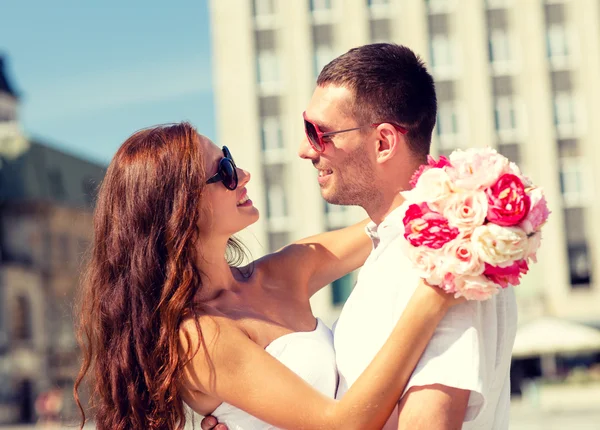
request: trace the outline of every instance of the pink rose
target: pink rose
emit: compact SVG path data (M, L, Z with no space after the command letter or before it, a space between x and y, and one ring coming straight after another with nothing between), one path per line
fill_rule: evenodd
M443 214L449 221L451 225L460 229L463 234L471 233L477 227L484 223L488 210L488 202L486 194L482 191L465 191L458 193L454 193L449 197L444 206Z
M485 270L483 274L489 278L493 282L499 285L503 288L506 288L510 286L515 286L519 284L521 275L527 273L529 268L525 259L521 259L506 267L493 266L486 263L485 266Z
M449 294L455 294L456 292L456 287L454 283L455 275L454 275L450 273L446 273L440 284L438 286L444 291Z
M439 285L442 281L443 275L438 266L440 259L440 250L433 250L429 248L409 246L408 253L410 259L414 267L418 272L420 277L424 278L430 285Z
M526 193L523 184L518 176L511 174L505 174L500 177L496 183L486 190L488 198L488 207L487 220L501 226L512 226L516 225L526 217L529 211L530 199Z
M414 246L425 246L434 249L440 249L443 245L457 237L459 233L458 229L450 226L447 219L440 214L431 210L427 203L422 203L419 205L415 204L411 204L406 211L403 221L405 228L404 237Z
M484 276L459 276L454 279L454 285L456 290L455 297L464 297L468 300L476 300L481 301L486 300L498 293L499 289L496 284L495 284Z
M465 151L457 150L450 154L450 162L452 167L448 169L448 173L454 182L456 187L471 190L483 190L495 183L501 175L510 171L509 160L500 154L495 150L490 148L471 148Z
M531 234L536 231L540 230L547 220L550 214L544 194L540 188L534 188L529 191L528 195L530 199L530 209L526 216L521 223L521 226L527 234Z
M485 266L477 254L473 249L473 245L470 238L460 237L446 244L443 248L444 263L443 266L443 272L459 275L468 275L475 276L483 273Z
M418 180L423 173L431 168L442 168L446 166L451 166L449 160L444 156L440 156L439 161L436 161L431 155L427 155L427 164L421 165L418 169L412 176L410 182L410 186L414 188L417 184Z

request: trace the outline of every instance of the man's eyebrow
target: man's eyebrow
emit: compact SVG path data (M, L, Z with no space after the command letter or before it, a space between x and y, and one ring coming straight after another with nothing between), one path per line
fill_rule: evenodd
M331 127L320 121L312 120L311 120L313 123L317 125L321 132L327 132L331 131Z

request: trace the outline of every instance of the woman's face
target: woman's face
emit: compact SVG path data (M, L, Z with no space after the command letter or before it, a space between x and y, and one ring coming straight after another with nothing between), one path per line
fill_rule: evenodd
M205 185L205 191L203 200L206 204L208 219L203 220L201 230L202 234L230 237L257 221L259 217L259 213L247 194L246 186L250 179L250 173L236 166L238 181L237 189L233 190L228 189L221 180ZM223 149L218 147L206 137L201 136L200 139L204 156L206 175L207 179L213 177L219 170L219 165L224 156Z

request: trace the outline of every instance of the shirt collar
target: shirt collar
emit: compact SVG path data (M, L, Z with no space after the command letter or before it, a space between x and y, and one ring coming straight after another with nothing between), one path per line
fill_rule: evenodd
M379 225L372 221L365 227L366 234L370 237L373 243L373 247L376 248L382 244L386 244L393 240L400 234L404 232L403 219L408 206L403 204L389 213Z

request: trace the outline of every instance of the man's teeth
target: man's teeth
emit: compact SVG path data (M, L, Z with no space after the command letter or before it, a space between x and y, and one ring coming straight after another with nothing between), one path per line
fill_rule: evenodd
M332 170L328 169L326 170L319 170L319 177L325 176L329 174L331 174L333 173Z
M237 203L238 206L243 204L249 200L249 198L246 194L242 199L240 199Z

